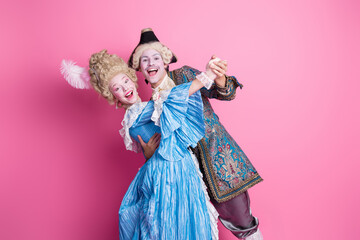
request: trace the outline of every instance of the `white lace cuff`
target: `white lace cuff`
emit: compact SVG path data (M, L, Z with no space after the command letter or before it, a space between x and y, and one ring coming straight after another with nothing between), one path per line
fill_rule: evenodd
M205 72L201 72L201 74L197 75L196 78L203 83L203 84L206 89L210 89L212 85L214 82L214 80L210 79L206 73Z

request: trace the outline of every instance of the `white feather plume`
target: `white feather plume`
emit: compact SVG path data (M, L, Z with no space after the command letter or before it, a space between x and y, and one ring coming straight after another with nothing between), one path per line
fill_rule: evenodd
M62 74L66 80L72 87L80 89L89 89L91 85L90 84L90 77L88 71L84 68L77 65L76 66L76 62L69 60L62 60L61 67L60 69Z

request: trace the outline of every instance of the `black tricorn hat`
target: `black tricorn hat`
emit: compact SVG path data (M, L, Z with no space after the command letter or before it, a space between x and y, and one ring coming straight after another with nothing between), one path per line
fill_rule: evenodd
M156 36L151 28L146 28L141 31L140 41L133 51L128 61L128 66L134 69L135 69L133 66L133 56L136 50L140 45L149 43L154 42L160 42ZM172 58L169 64L177 62L177 58L173 52L172 54ZM138 70L137 68L136 70Z

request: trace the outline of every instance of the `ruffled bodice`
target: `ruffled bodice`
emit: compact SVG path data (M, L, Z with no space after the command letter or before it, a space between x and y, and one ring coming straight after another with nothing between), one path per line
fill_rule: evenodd
M151 119L154 109L154 103L153 101L149 101L146 105L142 111L137 117L137 118L133 123L129 130L130 135L135 141L139 142L138 137L136 136L140 135L145 142L148 142L151 137L156 133L160 133L160 127L155 125L155 124Z
M161 141L159 147L155 153L154 152L155 157L159 157L169 161L178 161L182 159L189 146L195 147L197 143L205 134L205 128L203 120L203 107L200 92L198 91L189 97L189 88L191 83L179 85L170 90L161 92L159 100L154 101L149 101L130 129L130 135L137 141L137 135L140 135L146 143L155 132L161 132Z

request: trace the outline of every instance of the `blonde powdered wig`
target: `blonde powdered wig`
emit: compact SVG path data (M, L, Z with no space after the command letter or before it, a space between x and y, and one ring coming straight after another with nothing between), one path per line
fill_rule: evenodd
M106 99L110 103L108 104L113 104L118 101L116 99L111 92L109 88L109 85L112 78L121 73L126 74L135 84L137 89L138 85L137 82L137 78L134 70L128 67L127 63L124 62L121 58L114 54L112 55L108 54L106 49L92 55L89 61L89 66L90 82L94 89Z
M163 61L165 64L169 64L171 61L173 57L173 54L171 50L160 42L152 42L150 43L146 43L138 46L135 50L134 55L133 53L132 67L138 71L139 71L139 68L140 58L144 51L148 49L153 49L160 53Z

